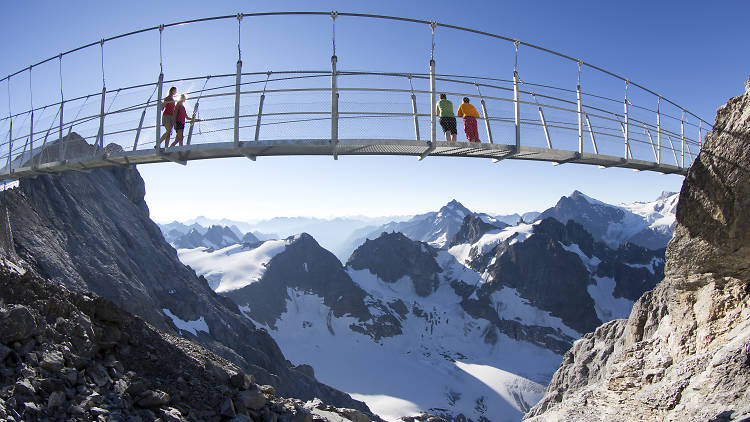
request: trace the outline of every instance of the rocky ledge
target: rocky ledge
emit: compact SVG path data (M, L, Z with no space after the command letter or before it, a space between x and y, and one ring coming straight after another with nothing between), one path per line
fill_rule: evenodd
M162 332L117 307L106 299L74 292L7 261L0 262L0 421L52 421L75 420L140 422L145 421L272 421L307 422L328 420L363 422L371 420L360 411L327 406L317 399L306 403L299 400L276 397L274 387L255 384L253 377L242 373L236 366L191 341Z
M750 211L750 79L744 95L733 98L718 110L714 128L689 172L680 193L675 234L666 251L666 277L655 289L641 296L627 320L615 320L601 326L575 343L552 380L543 399L526 414L525 420L542 421L574 420L673 421L713 421L750 420Z

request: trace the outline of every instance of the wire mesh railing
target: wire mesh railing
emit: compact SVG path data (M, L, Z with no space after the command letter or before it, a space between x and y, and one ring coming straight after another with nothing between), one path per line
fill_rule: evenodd
M464 97L477 107L481 145L501 145L509 147L502 157L597 164L651 163L651 167L640 164L634 168L668 172L684 173L701 149L704 134L712 127L694 114L650 90L606 70L556 52L506 37L461 27L413 19L350 13L331 14L333 25L333 53L331 70L307 70L243 72L239 36L237 72L167 80L161 72L156 82L107 89L104 74L104 43L158 29L160 38L165 28L190 23L236 19L239 32L242 18L275 15L326 15L322 12L279 12L205 18L144 29L90 43L27 67L0 80L8 83L8 116L0 118L0 133L6 134L0 145L0 177L67 170L67 162L106 161L114 155L151 154L166 157L163 161L176 161L168 155L176 138L172 132L166 144L156 142L164 132L161 111L168 87L177 86L188 98L185 104L187 117L182 142L175 151L190 151L190 146L233 145L237 150L254 142L326 140L332 144L331 154L336 156L338 142L354 141L425 142L421 155L467 155L467 149L435 150L442 137L435 114L435 94L444 93L458 106ZM355 71L337 68L335 49L335 20L340 16L429 24L433 37L430 73ZM61 68L64 56L81 50L100 47L102 60L102 90L71 98L63 97L63 79L60 71L60 101L34 107L32 88L29 94L30 109L11 112L10 80L28 70L30 87L33 68L57 58ZM483 75L440 74L434 71L434 31L438 26L513 43L515 54L511 80ZM578 65L578 83L568 86L523 79L518 70L518 46L531 48ZM625 84L621 99L588 91L581 86L581 72L586 67ZM601 162L581 159L585 154L610 158ZM129 163L126 157L111 164ZM544 150L569 153L543 154Z

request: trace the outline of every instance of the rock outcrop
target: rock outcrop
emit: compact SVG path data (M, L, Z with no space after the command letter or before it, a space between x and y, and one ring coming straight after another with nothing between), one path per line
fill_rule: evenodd
M577 342L565 356L544 397L526 416L527 421L581 420L714 421L747 420L750 416L750 211L750 80L745 93L718 109L716 122L699 155L690 169L680 193L675 233L666 250L666 278L654 289L641 296L627 320L615 320L603 325Z
M399 232L383 233L377 238L373 240L366 240L352 255L347 262L347 266L356 270L367 269L384 281L393 283L406 276L410 278L418 295L424 297L429 295L437 289L439 283L438 274L443 271L435 260L436 252L432 247L423 242L414 241Z
M105 299L69 291L54 281L46 280L11 263L0 261L0 420L12 422L57 420L168 421L270 421L275 420L298 421L328 420L345 421L370 421L369 417L358 411L325 405L318 399L305 403L299 400L277 397L273 386L256 384L254 379L229 362L188 340L159 331ZM321 417L319 409L323 409L330 418Z

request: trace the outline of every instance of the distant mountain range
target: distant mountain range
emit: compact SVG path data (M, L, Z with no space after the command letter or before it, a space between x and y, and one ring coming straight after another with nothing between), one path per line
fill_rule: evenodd
M372 410L390 421L422 410L458 421L462 415L469 420L516 420L538 400L564 353L578 337L606 321L628 315L635 300L663 278L665 237L671 233L677 194L665 194L653 202L613 206L575 192L542 214L509 224L488 214L473 212L454 200L435 212L418 215L406 221L356 229L349 237L361 239L344 264L307 233L253 244L239 243L219 249L205 245L177 250L181 260L206 278L211 288L235 302L246 317L268 330L294 365L310 364L317 378L366 402ZM653 249L636 243L645 238Z

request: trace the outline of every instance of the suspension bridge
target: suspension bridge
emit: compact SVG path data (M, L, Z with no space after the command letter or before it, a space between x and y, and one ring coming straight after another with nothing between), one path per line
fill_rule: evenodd
M556 164L573 163L684 175L701 148L705 131L711 131L711 125L682 106L631 80L579 59L509 37L432 21L368 14L328 12L270 12L210 17L161 25L103 39L70 50L28 66L0 80L8 85L8 115L0 118L0 133L6 134L0 146L0 178L8 180L43 174L152 163L180 163L211 158L302 155L313 156L390 155L412 156L422 160L437 157L466 157L499 161L507 159L544 161ZM331 41L330 69L320 70L294 70L242 69L242 20L266 19L270 17L329 18ZM385 25L404 24L424 27L431 40L423 71L357 71L340 68L336 45L336 22L344 19L376 21ZM211 22L237 27L237 58L230 73L171 79L164 76L163 34L177 27L198 27ZM451 31L510 46L509 69L492 69L490 74L439 74L435 52L435 31ZM159 34L159 75L151 82L113 88L106 85L104 58L108 44L124 42L147 33ZM463 97L469 97L478 108L481 143L444 141L434 110L439 93L446 93L457 106ZM161 109L169 86L201 87L187 92L191 102L188 116L201 119L187 123L183 145L162 147L157 141L164 133ZM101 58L101 87L87 94L68 98L64 94L63 67L72 56L97 49ZM577 77L566 83L524 79L518 65L525 50L544 55L577 71ZM34 105L32 78L40 67L58 64L60 101ZM595 76L621 86L621 96L613 96L587 88L581 74ZM25 82L19 78L29 78L29 95L12 95L11 85Z

